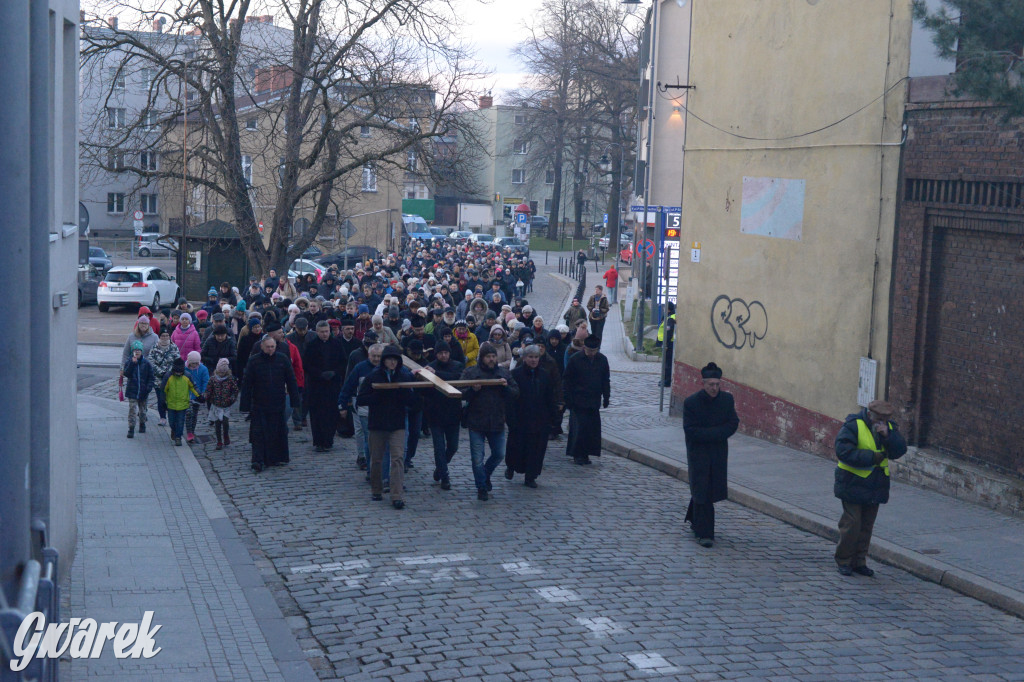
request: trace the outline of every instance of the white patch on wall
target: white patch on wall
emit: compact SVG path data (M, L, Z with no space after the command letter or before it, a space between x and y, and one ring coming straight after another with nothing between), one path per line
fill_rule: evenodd
M747 234L800 241L802 236L806 181L801 179L793 179L743 176L741 215L741 232Z

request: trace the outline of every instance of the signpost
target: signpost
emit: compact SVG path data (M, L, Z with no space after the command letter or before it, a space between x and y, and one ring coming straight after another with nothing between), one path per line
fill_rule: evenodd
M646 239L637 243L636 250L637 256L641 256L646 258L646 260L650 260L653 258L655 251L655 245L653 240L649 239Z
M667 213L665 217L665 227L663 231L663 246L661 268L657 292L658 297L657 301L660 306L668 302L676 302L677 298L678 275L680 244L681 213Z
M133 223L134 233L136 237L141 236L144 224L143 221L144 213L140 210L136 210L133 214Z

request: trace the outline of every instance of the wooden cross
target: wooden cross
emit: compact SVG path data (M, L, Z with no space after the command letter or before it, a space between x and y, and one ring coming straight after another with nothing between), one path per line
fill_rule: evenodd
M458 387L479 385L484 386L499 386L504 385L502 379L445 381L429 370L420 365L406 356L403 356L403 365L412 370L420 381L383 383L373 383L371 388L385 390L407 388L419 389L424 388L435 388L446 397L460 399L464 396Z

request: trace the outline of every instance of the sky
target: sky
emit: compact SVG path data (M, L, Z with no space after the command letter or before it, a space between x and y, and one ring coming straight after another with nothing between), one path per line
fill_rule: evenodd
M478 0L454 0L459 14L465 21L460 25L460 34L475 47L478 60L495 72L480 85L492 88L496 103L502 103L502 92L517 87L523 79L522 67L510 52L526 35L525 25L539 10L543 0L489 0L485 3Z

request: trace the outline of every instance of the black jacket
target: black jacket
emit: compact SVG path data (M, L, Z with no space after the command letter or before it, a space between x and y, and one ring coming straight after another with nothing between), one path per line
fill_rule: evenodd
M581 351L569 358L562 380L565 404L568 409L586 409L595 410L600 408L602 397L606 403L610 398L610 368L606 357L600 352L591 360L586 357L585 352Z
M464 398L468 401L465 426L472 430L484 432L496 432L504 430L507 421L506 416L507 402L516 398L519 392L514 379L507 369L496 366L490 370L478 364L465 370L460 378L464 380L485 379L497 379L504 378L507 382L508 386L485 386L477 390L470 386L462 388Z
M276 351L271 357L262 352L258 352L250 357L246 365L241 390L240 411L262 410L275 411L284 409L286 391L293 405L299 403L299 393L291 361L287 355Z
M520 363L511 373L519 389L519 394L512 402L513 409L510 414L510 428L523 433L546 433L550 431L552 419L556 413L556 404L555 383L553 377L541 366L531 370L525 363Z
M229 360L232 371L236 360L236 343L229 333L225 338L223 342L218 342L215 336L211 335L204 343L201 349L201 359L203 363L207 368L212 376L219 360L226 357Z
M858 449L858 421L862 420L871 427L866 407L861 412L848 415L836 438L835 451L839 461L858 469L871 469L871 474L865 478L837 467L835 471L834 493L837 498L853 504L883 504L889 502L890 478L881 467L874 466L875 453L870 450ZM891 460L899 459L907 452L907 446L904 437L898 432L895 422L890 421L890 430L885 438L872 433L876 446L883 449L886 457Z
M319 389L326 389L329 385L336 384L338 392L346 370L347 362L343 347L337 338L331 337L324 341L314 334L306 344L302 354L302 359L307 388L312 387ZM331 397L332 401L337 402L337 392Z
M435 395L431 395L424 400L424 418L428 426L447 426L458 425L461 419L463 408L462 400ZM460 378L465 368L464 363L452 360L442 365L436 360L428 364L438 377L446 381L456 380Z
M415 402L414 388L388 390L372 389L372 383L410 382L415 380L411 372L400 364L392 373L387 372L383 360L359 386L356 398L357 406L369 406L368 426L371 431L396 431L405 429L407 408Z
M684 399L683 407L683 423L687 453L689 480L693 501L698 504L713 503L728 498L727 475L728 440L738 429L739 421L732 394L722 391L713 399L703 389Z

